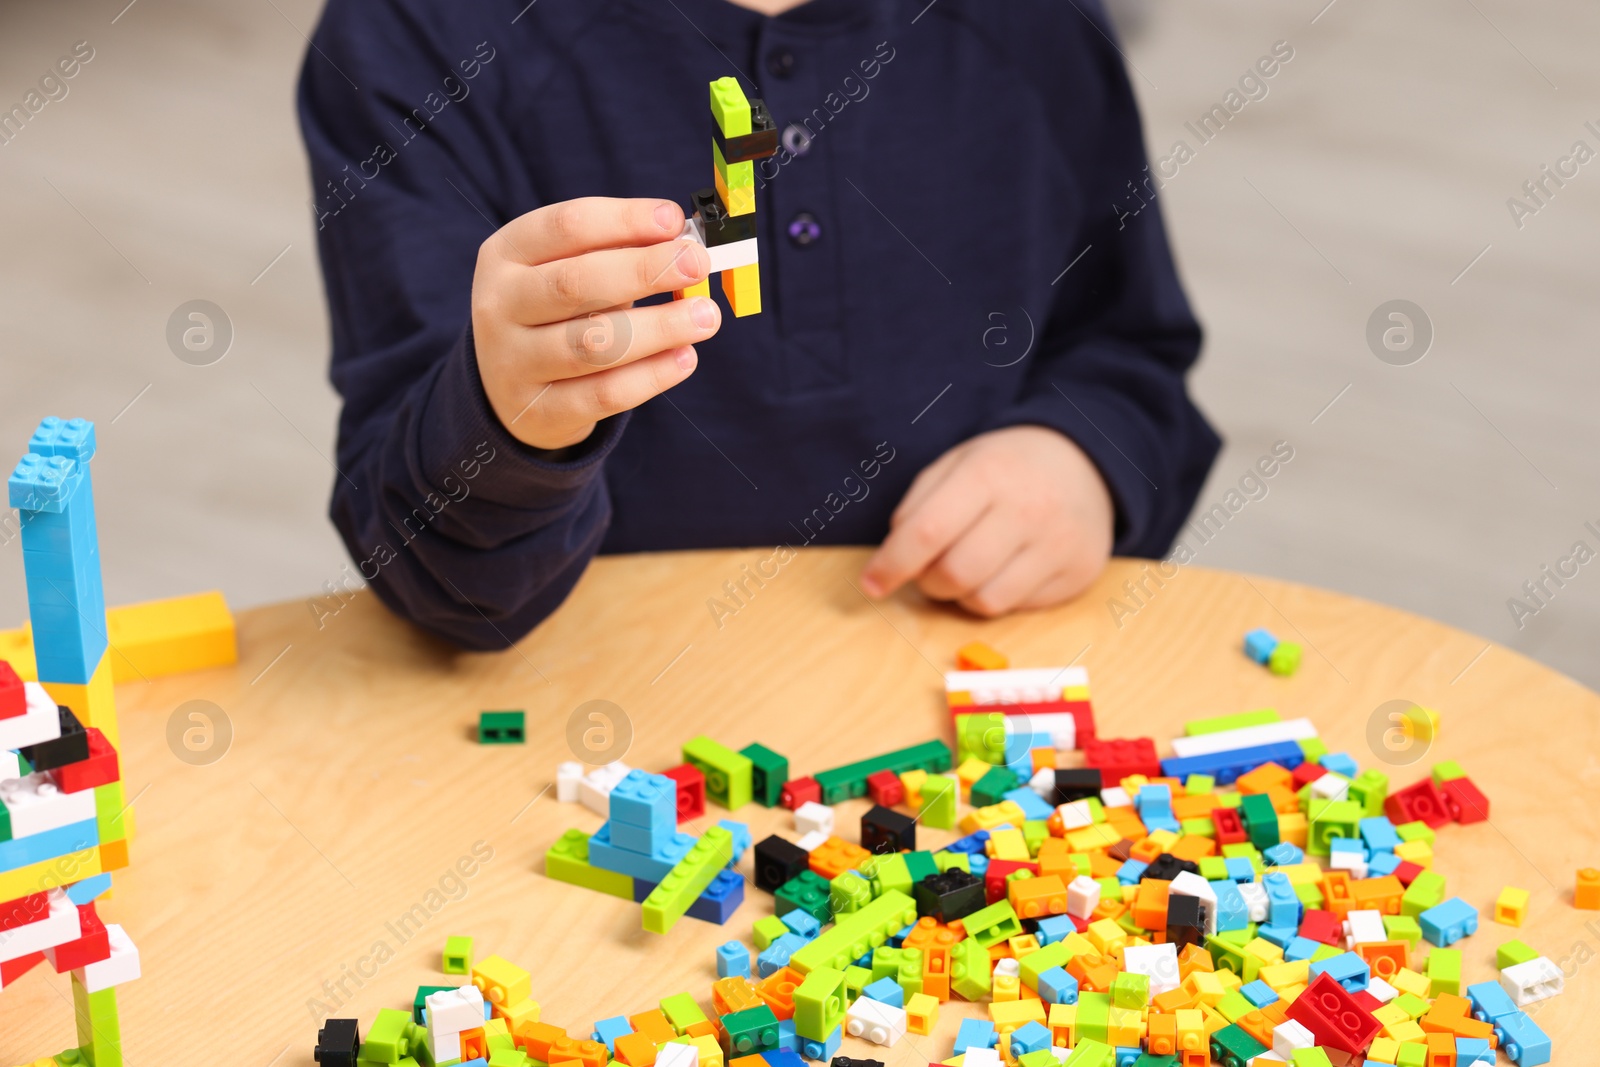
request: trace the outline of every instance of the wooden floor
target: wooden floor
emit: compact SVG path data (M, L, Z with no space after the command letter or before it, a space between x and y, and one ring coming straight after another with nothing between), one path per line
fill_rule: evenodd
M1587 166L1519 229L1505 202L1581 138L1600 148L1584 121L1600 118L1600 68L1592 61L1600 10L1588 0L1241 0L1228 4L1114 0L1117 9L1144 12L1126 46L1155 159L1184 138L1196 152L1159 194L1209 343L1193 387L1230 442L1202 499L1210 507L1278 439L1294 445L1295 461L1200 554L1207 565L1251 569L1359 594L1451 622L1600 686L1600 576L1587 567L1519 630L1505 602L1581 539L1600 550L1600 491L1595 254L1600 228L1600 165ZM10 106L74 42L87 39L96 57L0 156L0 325L7 387L0 395L0 456L12 454L43 412L94 417L106 449L96 465L107 587L114 602L220 586L240 605L308 595L339 575L346 558L325 517L335 402L325 380L327 332L314 256L305 168L291 109L294 78L319 6L314 0L218 3L182 0L98 0L80 4L13 3L0 6L0 103ZM221 304L237 328L233 351L213 367L184 366L166 348L163 328L176 305L201 296ZM1363 340L1369 314L1396 297L1418 302L1436 326L1432 351L1413 367L1381 364ZM1211 108L1280 40L1295 54L1217 138L1202 146L1184 126ZM17 543L0 530L0 605L22 603ZM21 616L0 606L1 625Z

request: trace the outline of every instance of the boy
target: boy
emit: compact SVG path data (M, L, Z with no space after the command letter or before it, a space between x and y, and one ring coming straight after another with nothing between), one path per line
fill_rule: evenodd
M1147 175L1136 107L1103 11L1092 0L480 0L330 1L305 60L299 98L333 330L332 380L344 398L331 514L367 579L390 607L444 638L471 648L505 647L558 607L594 553L743 545L882 542L858 581L865 595L883 597L908 582L984 616L1056 603L1086 588L1111 554L1162 554L1187 514L1220 443L1184 391L1201 336L1178 282L1156 205L1134 213L1119 206ZM710 298L659 299L706 276L705 251L677 240L689 192L710 184L708 82L733 73L783 131L778 155L757 165L763 311L736 320Z

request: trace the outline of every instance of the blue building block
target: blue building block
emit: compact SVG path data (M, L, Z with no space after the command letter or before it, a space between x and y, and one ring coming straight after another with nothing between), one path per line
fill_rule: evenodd
M1484 1038L1468 1038L1456 1037L1456 1067L1479 1067L1485 1065L1492 1067L1496 1062L1495 1050L1491 1049L1489 1041Z
M1329 772L1338 774L1348 779L1354 779L1359 773L1359 769L1355 760L1347 753L1324 753L1318 761L1319 765Z
M998 1035L993 1023L987 1020L970 1018L961 1020L954 1043L953 1051L954 1055L962 1055L970 1048L994 1048L998 1041Z
M1228 877L1233 882L1241 884L1255 882L1255 869L1249 857L1242 856L1226 857L1224 861Z
M885 976L872 982L862 988L862 996L866 997L875 1001L902 1008L905 1004L905 997L904 990L896 980Z
M751 977L751 958L749 949L737 941L728 941L716 949L716 969L719 978L734 977Z
M613 789L609 797L608 808L613 841L618 847L633 848L625 840L622 831L625 826L645 832L651 844L676 832L676 783L669 777L635 769L630 771Z
M1329 840L1329 852L1330 860L1336 856L1355 856L1364 863L1366 859L1366 847L1359 838L1352 838L1336 837Z
M1241 986L1238 991L1258 1008L1266 1006L1279 1000L1279 995L1262 980L1256 979Z
M80 907L97 899L111 888L111 874L104 873L82 880L67 887L66 895L73 904Z
M1237 884L1229 879L1209 882L1217 898L1216 909L1216 928L1220 931L1243 930L1249 926L1248 906Z
M779 1058L778 1063L793 1063L800 1067L804 1067L799 1055L802 1043L792 1018L778 1021L778 1041L776 1050L769 1050L762 1055L770 1067L774 1061L774 1053L794 1057L792 1060Z
M1497 981L1487 981L1469 985L1465 991L1471 1004L1473 1016L1478 1020L1493 1023L1503 1017L1514 1013L1518 1010L1513 999Z
M1392 852L1400 841L1392 821L1383 816L1362 818L1359 823L1359 832L1364 843L1371 852Z
M1537 1067L1550 1061L1551 1053L1551 1040L1525 1012L1517 1011L1510 1015L1504 1016L1494 1024L1500 1049L1520 1067Z
M98 845L100 841L97 820L91 819L46 831L0 842L0 874L60 857Z
M1297 935L1287 945L1283 946L1285 962L1293 962L1301 960L1308 960L1322 947L1321 943Z
M1148 1066L1148 1062L1145 1058L1145 1054L1141 1048L1137 1047L1113 1046L1115 1067L1136 1067L1143 1062Z
M1232 785L1239 776L1270 762L1274 762L1291 771L1305 761L1304 753L1297 742L1283 742L1188 757L1177 757L1161 760L1163 777L1185 778L1192 774L1211 775L1218 785Z
M977 854L973 854L969 856L969 873L981 880L985 877L989 861L987 855Z
M1259 937L1281 948L1285 947L1298 936L1298 926L1278 926L1265 924L1258 926L1256 933Z
M611 840L611 825L608 820L590 837L589 848L590 865L627 875L636 879L659 883L687 853L696 840L688 834L676 833L661 843L654 855L645 855L616 846Z
M1029 787L1021 787L1002 794L1004 799L1014 801L1023 811L1025 820L1047 820L1054 812L1054 808Z
M727 865L733 867L747 850L752 846L753 838L750 830L747 824L732 819L723 819L718 822L719 826L729 831L732 838L732 858Z
M1479 923L1477 910L1459 897L1454 897L1424 911L1417 918L1423 937L1436 946L1445 947L1477 931Z
M1009 1047L1013 1056L1020 1057L1029 1053L1049 1048L1051 1044L1051 1030L1035 1020L1030 1020L1011 1032Z
M1262 665L1267 664L1273 651L1279 643L1277 638L1264 628L1260 628L1248 631L1244 638L1244 652L1249 658Z
M944 846L942 851L946 851L981 855L985 854L985 847L990 835L987 831L979 830Z
M60 514L81 489L88 466L66 457L47 457L29 453L19 461L8 480L8 499L10 506L24 512Z
M769 1067L806 1067L797 1050L781 1050L769 1050L761 1054ZM783 1022L792 1022L792 1020L781 1020L780 1025L780 1041Z
M1271 866L1294 866L1304 861L1304 851L1290 842L1281 842L1262 851L1262 857L1264 862Z
M803 1038L801 1042L800 1055L809 1060L830 1063L838 1051L842 1042L842 1024L835 1027L826 1040L822 1042Z
M1078 979L1060 966L1054 966L1039 973L1037 990L1041 1000L1047 1003L1075 1004L1078 1000L1080 988Z
M1065 939L1067 935L1077 931L1069 916L1060 915L1038 920L1035 935L1041 947Z
M1116 875L1117 881L1122 885L1137 885L1149 867L1148 863L1135 859L1130 858L1119 867Z
M633 1029L628 1019L624 1015L601 1020L596 1022L591 1036L592 1040L604 1043L608 1051L614 1055L615 1051L615 1042L617 1038L632 1033Z
M788 965L791 955L809 943L807 939L793 933L786 933L772 941L757 957L757 970L760 977L764 979Z
M1371 855L1368 860L1367 876L1371 878L1382 877L1394 873L1400 865L1401 861L1391 852L1378 852Z
M1268 872L1262 879L1262 884L1268 895L1268 924L1273 926L1299 928L1303 906L1287 876L1279 872Z
M1309 966L1309 973L1314 979L1318 974L1327 973L1348 992L1354 993L1368 988L1371 976L1370 967L1366 960L1352 952L1346 952L1339 955L1312 962Z
M821 932L821 923L808 912L796 908L779 917L789 930L807 939L814 939Z
M686 913L689 917L702 921L724 925L745 899L745 879L736 872L725 869L720 871L706 891L692 903Z

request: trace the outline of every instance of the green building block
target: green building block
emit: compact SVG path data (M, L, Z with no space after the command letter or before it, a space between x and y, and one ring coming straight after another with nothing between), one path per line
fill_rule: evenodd
M1462 960L1462 951L1454 949L1434 948L1429 954L1425 962L1425 974L1430 979L1432 997L1437 997L1442 993L1459 994L1461 990Z
M915 881L911 873L904 852L872 855L860 865L861 873L871 880L872 895L878 895L887 890L894 890L910 895Z
M1402 915L1384 915L1382 919L1387 940L1402 940L1408 942L1411 948L1415 949L1421 939L1421 926L1414 917Z
M1252 1001L1236 990L1232 990L1215 1004L1216 1011L1232 1024L1257 1009Z
M1023 984L1036 991L1040 974L1054 967L1065 967L1077 953L1067 940L1053 942L1025 955L1018 961L1020 977ZM1081 944L1083 939L1075 939L1075 944Z
M115 986L91 994L75 976L71 981L74 1003L78 1048L90 1067L122 1067L123 1061L120 1025Z
M951 769L951 756L949 748L941 741L929 741L872 758L814 774L822 790L822 803L833 804L866 795L866 778L872 774L885 770L898 774L917 769L927 771L930 776Z
M724 139L750 135L752 131L752 117L750 104L737 79L730 75L710 82L710 107L721 134Z
M427 1025L420 1015L410 1016L404 1010L389 1008L380 1008L365 1036L360 1049L360 1059L367 1062L393 1064L408 1055L414 1027ZM424 987L434 992L455 987ZM414 1011L421 1013L420 1008L414 1005ZM419 989L419 1003L422 994Z
M413 1001L411 1020L415 1025L426 1025L425 1007L427 998L435 993L446 991L456 988L451 986L425 985L419 986ZM402 1027L395 1031L397 1041L403 1039L404 1031ZM370 1036L363 1044L363 1052L370 1046L372 1040ZM393 1060L382 1060L379 1062L393 1062ZM374 1027L378 1025L375 1020Z
M1291 1067L1332 1067L1330 1059L1325 1051L1319 1047L1312 1047L1292 1050L1290 1059ZM1426 1046L1416 1045L1414 1047L1426 1050Z
M1375 817L1383 815L1383 806L1386 799L1389 785L1389 777L1373 768L1360 772L1350 783L1347 792L1348 799L1356 803L1360 804L1366 817Z
M1043 820L1026 820L1023 825L1024 842L1031 856L1037 856L1040 847L1045 839L1050 836L1047 822Z
M1149 1001L1149 979L1147 975L1129 972L1124 972L1117 975L1112 984L1111 991L1113 1004L1118 1007L1128 1009L1143 1009Z
M921 949L896 948L882 946L874 950L872 957L872 977L874 981L884 977L890 978L900 985L907 998L922 991L923 983L924 954Z
M1184 785L1185 793L1192 796L1203 795L1214 791L1216 783L1215 776L1200 774L1190 774L1186 779Z
M992 972L988 950L969 936L952 947L950 957L951 990L967 1001L977 1001L990 992Z
M780 916L796 909L805 911L823 925L833 920L830 898L831 889L828 881L807 869L778 888L774 895L775 913Z
M1330 842L1335 838L1358 838L1360 834L1359 823L1365 816L1362 806L1350 800L1329 802L1319 810L1313 805L1313 813L1308 820L1309 824L1308 842L1306 850L1308 855L1325 856L1330 855Z
M1063 1067L1114 1067L1117 1061L1115 1049L1101 1040L1093 1038L1085 1038L1080 1036L1075 1046L1063 1063ZM1081 1010L1078 1017L1081 1021Z
M835 877L830 883L829 904L837 922L839 916L859 911L873 900L872 885L853 871L847 871Z
M933 854L939 871L943 873L952 869L957 869L970 873L970 856L965 853L942 850Z
M473 951L474 943L472 937L455 935L447 938L443 951L443 960L442 969L445 974L456 975L470 975L473 963Z
M752 743L739 751L739 755L743 756L750 761L752 769L752 798L758 803L770 809L778 804L783 786L789 779L789 760L759 743Z
M1418 917L1423 912L1443 902L1445 898L1446 884L1444 877L1433 871L1424 871L1417 875L1404 892L1401 899L1402 914L1414 918Z
M725 188L753 188L755 184L754 162L749 160L729 164L723 154L720 145L714 137L712 145L713 151L713 165Z
M1262 793L1243 796L1239 810L1241 819L1248 834L1252 845L1258 849L1266 849L1279 843L1279 827L1277 814L1270 796Z
M1075 1016L1077 1041L1080 1046L1086 1041L1101 1043L1107 1042L1111 1003L1110 993L1084 991L1080 993Z
M1133 917L1132 909L1128 909L1118 915L1114 921L1125 931L1132 936L1147 938L1149 932L1137 924Z
M1298 899L1304 904L1307 909L1316 910L1322 910L1325 903L1325 897L1318 884L1298 884L1291 886Z
M1048 1048L1036 1050L1017 1058L1018 1067L1055 1067L1060 1062L1055 1059L1053 1051Z
M846 998L847 1002L852 1002L861 996L864 989L872 980L870 968L853 965L844 969Z
M923 825L938 829L950 830L956 826L958 782L943 775L931 775L922 785L920 792L919 820Z
M1215 824L1210 818L1193 818L1180 821L1180 830L1183 836L1215 838Z
M0 804L0 842L7 842L12 840L11 821L9 810L2 804Z
M1323 944L1314 950L1310 959L1311 962L1317 962L1325 959L1329 959L1342 954L1341 949Z
M1317 763L1323 756L1328 754L1327 746L1319 738L1300 739L1296 743L1301 749L1303 757L1306 762Z
M1522 963L1528 962L1538 957L1538 953L1520 939L1513 939L1503 943L1496 949L1496 968L1500 970Z
M1400 1044L1397 1060L1397 1067L1426 1067L1427 1055L1427 1046L1413 1042ZM1321 1067L1320 1063L1312 1067Z
M787 925L776 914L759 918L753 923L753 940L758 950L765 950L772 942L790 931Z
M1232 730L1246 727L1271 724L1281 721L1280 714L1274 709L1266 708L1252 711L1189 721L1185 726L1185 736L1195 736Z
M501 711L481 711L478 726L478 741L483 744L520 744L526 741L525 712L520 710L505 710Z
M128 834L126 822L130 816L121 780L94 787L97 826L100 842L127 840Z
M1400 995L1390 1002L1397 1008L1404 1012L1408 1018L1414 1021L1429 1011L1432 1003L1427 999L1408 993Z
M939 873L940 869L931 852L925 851L915 851L904 854L906 864L909 875L914 883Z
M1145 1051L1134 1062L1133 1067L1178 1067L1178 1058L1175 1054L1161 1055L1155 1055Z
M587 888L630 901L634 899L633 879L626 875L594 867L589 864L589 834L574 828L566 831L547 851L545 857L545 874L551 879ZM468 973L466 971L447 973Z
M656 933L666 933L709 886L719 872L730 864L733 858L733 841L731 832L719 825L707 829L685 855L645 898L641 907L643 929Z
M818 967L842 969L861 956L887 942L890 937L901 929L916 922L918 917L915 903L909 895L890 890L854 913L839 917L832 927L792 954L789 965L803 975Z
M995 766L986 771L971 787L969 802L975 807L986 807L1000 803L1004 798L1004 794L1018 788L1018 779L1015 773L1003 766Z
M1247 1067L1258 1056L1267 1051L1267 1047L1238 1025L1231 1023L1211 1034L1210 1043L1211 1058L1221 1063L1223 1067Z
M1398 837L1404 842L1420 840L1432 845L1436 842L1436 836L1434 830L1425 823L1419 820L1398 825L1395 829Z
M1222 881L1228 879L1225 858L1220 856L1206 856L1198 860L1200 877L1208 881Z
M1447 781L1466 777L1466 773L1456 760L1448 760L1433 764L1431 770L1432 781L1436 787Z
M800 1038L823 1042L844 1019L847 1005L846 973L838 969L822 967L810 972L796 988L793 996L795 1029Z
M682 1035L693 1025L707 1021L707 1017L689 993L680 993L662 999L659 1003L660 1009L678 1034Z
M1022 933L1022 926L1009 901L1001 900L966 916L962 921L968 935L986 949L993 945Z
M701 734L685 743L682 749L683 761L699 770L704 777L707 798L730 810L736 810L752 800L753 765L750 759Z
M513 1046L508 1048L493 1048L494 1038L488 1038L491 1048L486 1067L527 1067L531 1061L527 1055ZM496 1035L507 1040L512 1040L508 1035Z
M1239 975L1243 982L1253 981L1259 974L1260 960L1252 955L1244 952L1242 946L1233 941L1223 939L1218 934L1205 938L1205 946L1212 958L1214 970L1227 970Z
M1268 667L1271 673L1281 676L1291 676L1296 673L1301 663L1302 649L1298 643L1283 641L1278 644L1269 656Z
M976 758L988 763L999 765L1005 763L1005 743L1006 737L1005 716L999 712L982 712L978 713L961 713L954 716L954 722L959 759Z
M730 1056L757 1055L777 1047L779 1037L777 1020L771 1008L765 1004L756 1006L722 1016L720 1021L727 1034L727 1051Z

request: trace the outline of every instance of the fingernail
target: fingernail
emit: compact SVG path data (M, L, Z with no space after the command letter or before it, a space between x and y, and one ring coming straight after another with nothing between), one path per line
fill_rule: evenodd
M708 257L703 259L699 250L700 246L692 242L685 242L676 259L677 266L684 278L690 281L697 281L706 276L706 270L704 265L708 265Z
M697 352L692 346L680 349L675 359L676 364L680 370L687 372L692 371L697 363Z
M663 203L658 205L654 212L655 220L661 229L670 231L679 228L677 208L673 204Z
M716 325L718 318L718 310L714 302L710 298L698 297L691 301L690 315L692 320L696 326L703 330L710 329Z
M882 595L882 588L876 579L863 575L860 581L861 589L868 597L876 599Z

